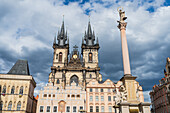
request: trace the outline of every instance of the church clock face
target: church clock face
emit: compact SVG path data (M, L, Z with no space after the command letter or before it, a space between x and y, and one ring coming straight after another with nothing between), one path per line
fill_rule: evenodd
M77 59L77 55L73 55L73 58L76 59Z

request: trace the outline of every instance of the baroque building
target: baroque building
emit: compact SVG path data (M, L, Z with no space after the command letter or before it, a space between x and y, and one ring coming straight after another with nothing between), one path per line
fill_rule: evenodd
M169 113L170 111L170 59L168 56L164 72L164 77L159 81L159 85L154 85L151 92L150 91L150 95L152 106L152 113Z
M28 62L25 60L18 60L15 64L7 74L0 74L0 112L5 113L35 113L36 105L34 102L35 100L33 95L34 93L34 88L36 87L36 83L31 75L30 76Z

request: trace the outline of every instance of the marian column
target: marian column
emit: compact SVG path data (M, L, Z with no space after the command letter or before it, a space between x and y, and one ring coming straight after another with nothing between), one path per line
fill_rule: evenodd
M125 17L125 12L122 12L121 8L119 11L120 19L121 20L117 22L119 23L118 27L120 30L121 39L122 49L123 64L124 70L124 76L131 75L130 65L129 56L128 48L126 36L126 31L125 33L126 29L127 22L123 21L127 19L127 17Z
M135 82L136 77L132 76L131 73L130 66L129 55L127 42L126 35L126 28L127 22L124 21L128 18L126 17L125 16L125 11L123 11L120 9L119 8L120 21L117 22L119 23L118 27L120 30L121 37L122 51L123 63L124 71L124 75L121 79L121 80L123 83L126 89L127 93L127 102L134 103L138 103L138 101L136 97L136 93Z

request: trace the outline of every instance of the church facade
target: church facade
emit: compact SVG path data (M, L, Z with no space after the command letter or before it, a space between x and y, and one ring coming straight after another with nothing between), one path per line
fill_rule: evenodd
M76 46L74 46L72 51L73 52L69 53L69 40L67 36L67 32L64 27L64 21L63 21L61 29L58 33L57 37L54 38L53 47L54 52L53 53L53 64L51 67L51 71L49 77L48 84L40 91L37 106L37 113L49 112L70 113L79 113L77 112L84 113L98 112L117 113L150 113L150 103L144 102L143 92L142 88L136 80L135 81L136 77L132 76L130 70L129 57L127 44L125 32L126 24L124 14L120 9L119 13L121 18L118 26L121 32L123 57L124 72L124 76L116 83L114 83L108 79L105 81L102 80L102 76L99 72L100 70L98 56L98 52L100 47L99 45L98 38L95 37L94 31L92 31L90 21L88 24L88 28L85 32L84 37L82 40L81 48L81 52L80 54Z

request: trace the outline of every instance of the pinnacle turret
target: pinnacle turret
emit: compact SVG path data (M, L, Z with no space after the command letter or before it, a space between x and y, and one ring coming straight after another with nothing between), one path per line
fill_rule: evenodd
M59 31L58 32L57 38L59 47L60 46L64 46L66 44L66 40L68 44L67 37L67 30L65 33L64 21L64 19L62 23L61 30Z
M56 33L55 35L53 44L56 44Z

